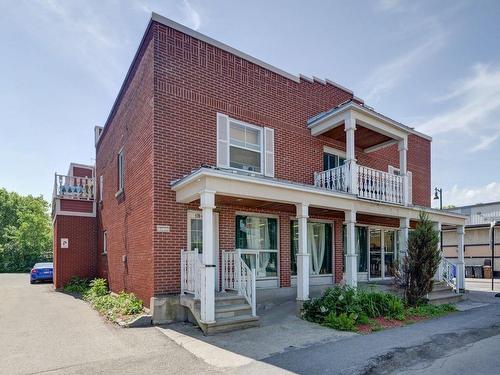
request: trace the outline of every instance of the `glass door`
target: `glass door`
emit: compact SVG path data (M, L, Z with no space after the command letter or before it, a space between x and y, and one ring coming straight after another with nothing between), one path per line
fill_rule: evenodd
M383 248L384 258L384 277L394 277L395 255L395 231L391 230L386 230L388 231L384 231L384 244Z
M377 229L370 229L370 244L369 251L370 279L375 279L383 277L383 267L382 244L382 239L381 230Z

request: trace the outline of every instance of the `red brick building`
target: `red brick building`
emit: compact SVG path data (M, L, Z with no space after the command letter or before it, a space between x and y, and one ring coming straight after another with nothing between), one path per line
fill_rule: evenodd
M328 80L295 76L154 13L104 127L96 129L95 201L82 199L96 217L83 224L81 215L63 219L55 213L56 238L67 234L73 255L56 255L56 285L61 286L72 274L85 273L107 277L112 291L132 291L150 305L157 321L174 319L186 306L206 331L229 317L217 294L222 290L238 290L251 311L241 314L249 325L254 320L256 299L265 290L280 288L296 292L298 301L308 300L310 286L344 282L355 286L358 280L390 278L392 270L404 248L409 229L421 210L427 210L436 223L463 225L462 216L430 210L431 138L374 111L348 89ZM62 194L56 198L62 206L76 203ZM56 253L65 253L56 243ZM74 206L75 216L82 208Z

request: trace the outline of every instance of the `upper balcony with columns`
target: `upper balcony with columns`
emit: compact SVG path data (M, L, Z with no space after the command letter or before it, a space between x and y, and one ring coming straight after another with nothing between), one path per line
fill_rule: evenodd
M407 206L412 204L412 174L408 170L407 156L409 135L413 134L431 140L431 138L376 112L372 109L352 100L320 114L308 120L308 126L313 136L325 136L345 144L345 162L327 170L315 172L314 183L317 187L350 193L360 198ZM399 165L397 169L395 166L386 171L379 170L357 163L361 153L366 156L393 145L397 145L399 156Z

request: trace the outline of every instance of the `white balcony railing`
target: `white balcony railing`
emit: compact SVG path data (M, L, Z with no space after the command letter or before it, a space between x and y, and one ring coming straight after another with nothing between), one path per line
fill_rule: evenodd
M397 204L404 204L403 189L403 180L402 176L388 173L363 166L358 166L358 197L363 198Z
M88 177L78 177L63 175L55 174L54 187L54 198L65 198L72 199L89 200L93 200L95 196L95 185L94 178Z
M441 276L441 280L445 282L446 282L446 284L452 287L456 291L458 291L457 286L458 269L456 265L451 262L447 259L443 257L440 264L440 270L439 272Z
M227 251L225 250L221 253L223 254L222 269L222 290L232 290L237 291L240 295L244 296L246 300L252 308L252 315L256 317L256 272L255 268L250 269L241 256L241 250L231 250Z
M348 192L354 191L357 196L361 198L378 201L403 205L405 204L404 193L404 178L401 176L359 165L352 163L350 169L348 163L335 168L320 172L314 173L314 185L321 188L337 191ZM354 176L352 179L351 174Z

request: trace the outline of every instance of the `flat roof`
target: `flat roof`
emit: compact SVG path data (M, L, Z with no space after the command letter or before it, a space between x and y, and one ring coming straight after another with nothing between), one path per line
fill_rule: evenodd
M470 205L458 206L451 208L447 208L444 210L450 211L457 210L455 209L470 208L479 207L493 205L500 204L500 201L492 201L494 202L484 203L479 203Z

